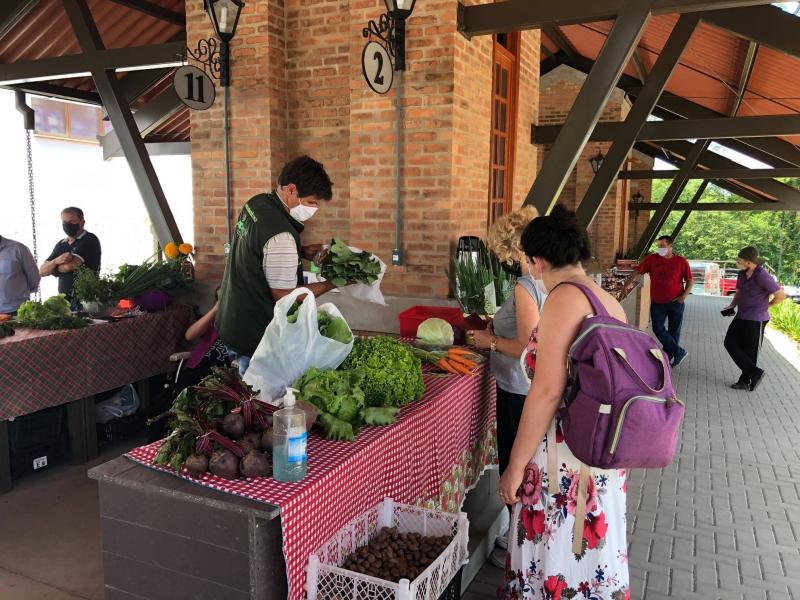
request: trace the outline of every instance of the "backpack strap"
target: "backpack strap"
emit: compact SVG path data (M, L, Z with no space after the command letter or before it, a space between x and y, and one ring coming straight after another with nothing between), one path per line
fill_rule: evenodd
M573 554L580 556L583 552L583 536L584 524L586 516L587 501L588 483L590 475L589 467L581 462L579 473L578 489L573 536L573 541L572 550Z
M571 282L563 282L554 288L554 290L561 285L570 285L578 288L583 292L590 304L596 316L605 317L609 317L610 314L594 292L592 291L590 287L584 284L575 282Z

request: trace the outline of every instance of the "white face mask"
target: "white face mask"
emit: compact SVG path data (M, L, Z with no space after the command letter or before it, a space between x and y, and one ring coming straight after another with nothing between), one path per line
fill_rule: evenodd
M290 215L296 220L302 223L312 218L319 208L317 207L308 206L301 204L290 209Z
M659 256L664 257L668 254L669 251L668 248L661 248L661 247L657 249L657 252Z

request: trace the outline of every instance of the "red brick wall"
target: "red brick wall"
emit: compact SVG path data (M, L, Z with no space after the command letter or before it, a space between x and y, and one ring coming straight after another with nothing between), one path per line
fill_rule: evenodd
M369 91L361 73L362 28L385 9L383 0L254 0L247 2L233 46L231 109L235 213L251 195L272 188L284 160L306 152L324 164L334 183L334 197L308 225L303 242L314 243L336 234L381 256L389 264L395 243L395 104L397 85L382 97ZM487 227L490 135L491 37L466 40L456 32L456 1L450 0L419 2L407 26L407 68L404 79L402 142L403 245L406 262L403 267L391 267L384 281L384 291L393 294L445 296L449 290L445 273L455 242L460 235L484 235ZM225 232L221 98L211 110L192 114L192 149L199 278L220 278L224 265L222 254ZM537 117L539 32L526 32L523 39L514 201L520 202L530 186L538 149L529 144L530 123ZM210 33L200 0L187 0L190 43Z

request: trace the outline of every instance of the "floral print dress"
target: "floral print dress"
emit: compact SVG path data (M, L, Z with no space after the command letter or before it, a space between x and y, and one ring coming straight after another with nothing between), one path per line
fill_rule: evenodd
M597 600L628 600L630 596L626 531L626 476L624 470L604 470L591 468L588 482L586 515L582 529L583 551L579 556L572 552L579 477L581 464L565 444L557 416L555 426L550 428L548 435L555 433L557 473L548 473L548 440L546 435L527 467L519 493L521 501L515 505L509 530L508 551L504 586L498 595L503 599L550 600L582 599ZM535 354L535 338L527 353ZM549 486L551 477L555 477L553 492Z

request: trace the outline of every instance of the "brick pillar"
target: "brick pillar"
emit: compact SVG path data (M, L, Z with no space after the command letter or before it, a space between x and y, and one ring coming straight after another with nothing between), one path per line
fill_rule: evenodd
M271 188L283 161L306 152L324 164L334 183L334 196L307 225L304 243L322 242L334 234L380 255L388 264L395 244L395 112L396 86L386 95L378 96L367 87L361 71L362 29L386 9L382 0L362 0L356 3L337 0L248 0L233 47L234 186L237 209L252 195ZM489 36L468 41L456 32L456 1L419 2L407 24L407 70L404 75L403 162L402 170L404 267L390 267L383 285L388 294L446 296L449 289L445 272L459 235L486 235L488 215L492 42ZM221 276L224 235L224 174L221 157L222 144L221 103L220 99L210 111L192 114L192 146L197 238L201 278ZM525 197L535 170L537 149L529 144L529 132L538 110L539 32L523 34L514 197L517 204ZM200 0L187 1L190 40L207 35L210 28Z

